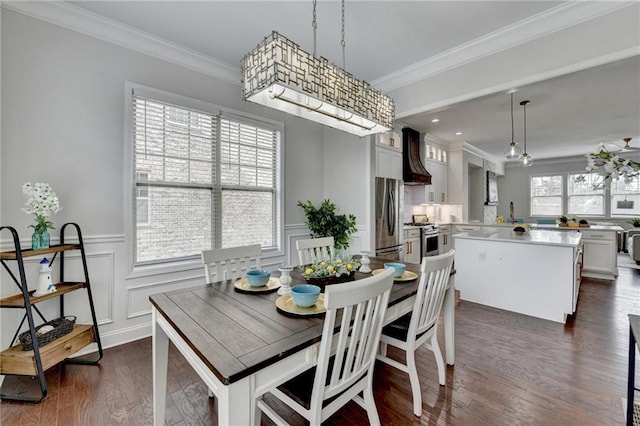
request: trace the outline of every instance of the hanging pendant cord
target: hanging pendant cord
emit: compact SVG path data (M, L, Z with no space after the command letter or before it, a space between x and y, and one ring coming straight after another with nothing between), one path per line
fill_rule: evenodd
M527 153L526 144L526 104L528 103L524 103L523 105L524 109L524 142L523 140L524 146L524 151L525 155Z
M346 70L346 56L345 29L345 0L342 0L342 11L341 9L342 17L342 37L341 41L342 49L343 69Z
M317 28L317 19L316 12L317 0L313 0L313 17L312 21L313 33L313 57L317 57L316 53L317 35L316 36Z
M514 126L513 107L513 91L511 94L511 144L515 143L514 142Z
M524 106L524 147L526 153L526 126L526 103Z

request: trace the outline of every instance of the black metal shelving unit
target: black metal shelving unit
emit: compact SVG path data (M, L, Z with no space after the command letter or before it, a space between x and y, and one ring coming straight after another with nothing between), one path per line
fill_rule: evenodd
M0 308L21 309L25 311L13 337L9 348L0 352L0 374L7 375L0 390L0 399L40 402L47 396L45 371L61 362L72 364L96 364L103 358L103 351L100 339L90 283L82 234L79 226L74 223L65 223L60 230L60 244L39 250L21 248L18 233L12 226L0 226L0 232L7 229L12 235L14 250L0 252L0 262L19 289L20 293L0 299ZM90 308L93 324L74 324L72 331L52 341L45 346L39 346L35 320L36 314L43 322L49 322L36 305L50 299L59 298L59 307L60 317L65 317L64 295L85 288ZM23 258L48 255L53 254L51 265L59 254L60 274L60 282L56 283L56 291L42 296L34 296L34 291L29 291ZM84 281L80 282L65 281L65 253L80 250ZM20 331L26 319L33 344L33 350L24 351L21 344L16 344ZM96 343L98 348L97 359L68 358L91 343ZM75 229L78 243L65 243L66 231L71 228ZM22 383L36 378L40 389L39 394L30 391L31 386ZM9 266L14 263L13 269Z

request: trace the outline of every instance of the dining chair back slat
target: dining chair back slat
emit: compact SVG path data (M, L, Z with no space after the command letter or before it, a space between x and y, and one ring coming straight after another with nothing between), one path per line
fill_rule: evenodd
M261 266L261 244L255 244L253 245L214 249L202 251L202 260L205 270L205 280L207 284L218 281L230 280L240 277L249 270L254 269L259 269Z
M260 412L265 413L278 424L287 424L262 397L266 392L272 394L307 419L311 425L319 425L349 401L354 400L367 410L369 422L374 425L380 424L373 396L373 368L385 314L393 282L393 270L389 269L381 273L358 281L326 286L324 302L326 311L322 337L318 352L318 358L313 377L308 407L293 400L280 388L286 388L288 384L274 384L260 390L257 396L256 424L259 423ZM336 332L338 320L340 325Z
M323 237L321 238L315 238L299 240L296 241L296 246L298 253L299 261L300 265L304 265L316 263L332 259L334 256L334 237Z

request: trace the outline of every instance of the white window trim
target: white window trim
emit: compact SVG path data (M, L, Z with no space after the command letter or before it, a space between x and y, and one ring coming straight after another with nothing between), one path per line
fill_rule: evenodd
M275 220L277 229L276 236L275 248L263 250L262 259L284 256L284 181L285 173L284 166L285 132L283 123L247 113L226 108L217 105L132 82L127 81L124 88L125 92L124 101L124 172L123 187L124 199L125 249L128 266L128 273L125 279L130 279L173 272L178 272L202 268L200 258L170 261L146 265L134 265L134 226L133 207L136 197L133 185L133 141L132 98L134 91L137 96L145 96L161 101L214 114L220 114L225 117L272 128L280 132L280 142L276 155L276 167L279 171L276 183L276 205Z
M605 218L608 210L610 213L610 199L608 203L609 192L609 188L608 184L605 184L601 195L603 199L603 214L595 214L573 213L568 212L569 206L569 200L571 196L577 197L582 196L577 194L571 195L569 193L569 181L571 175L581 175L588 174L583 171L577 172L566 172L565 185L566 192L565 205L565 215L569 216L590 217ZM598 194L588 194L591 195L600 195Z
M532 197L531 186L531 182L532 178L537 177L563 176L562 188L561 201L561 209L563 212L566 211L567 199L566 191L566 187L567 173L563 172L551 172L549 173L544 173L532 174L528 175L528 193L529 213L529 217L550 218L555 218L559 217L562 213L555 215L534 215L532 211L532 205L531 201Z
M555 216L533 215L531 211L531 178L543 176L553 176L560 175L564 177L563 185L562 208L563 214L569 217L569 213L567 213L568 205L568 183L569 175L574 174L588 174L583 170L577 170L573 171L552 172L531 174L527 176L529 181L528 188L529 192L528 196L529 204L529 214L531 218L550 218ZM587 215L575 215L584 218L609 219L614 219L623 220L638 216L636 214L622 215L612 215L610 182L606 182L604 189L604 214L600 215L595 215L591 214Z

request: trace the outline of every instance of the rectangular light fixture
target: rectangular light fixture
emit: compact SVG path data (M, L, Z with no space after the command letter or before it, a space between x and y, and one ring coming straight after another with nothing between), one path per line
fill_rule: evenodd
M294 42L274 31L268 36L251 52L244 57L241 63L243 95L243 99L267 106L341 130L363 137L392 130L395 116L395 104L393 100L372 87L369 83L355 78L348 72L330 63L323 57L318 58L306 52Z

